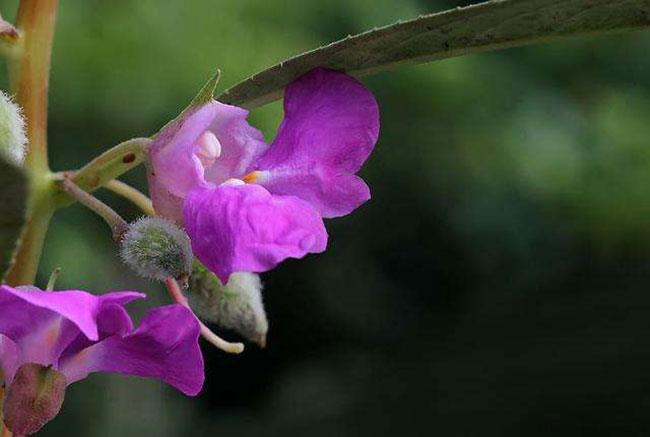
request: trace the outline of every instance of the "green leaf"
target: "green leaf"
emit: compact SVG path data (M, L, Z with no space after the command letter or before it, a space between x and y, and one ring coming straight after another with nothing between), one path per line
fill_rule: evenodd
M21 169L1 159L0 160L0 205L2 205L2 214L0 214L0 275L7 270L23 225L25 221L25 217L27 193L27 183L25 175Z
M548 41L573 36L598 34L650 27L650 0L495 0L424 16L359 34L293 57L255 75L224 92L217 100L250 108L265 104L282 97L283 89L299 76L319 66L345 71L356 76L363 76L404 65L411 65L464 55Z

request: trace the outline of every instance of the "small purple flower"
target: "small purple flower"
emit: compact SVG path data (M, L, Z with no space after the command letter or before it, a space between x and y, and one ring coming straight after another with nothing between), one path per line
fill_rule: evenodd
M303 76L287 87L284 100L285 117L272 144L266 144L261 133L246 122L248 112L244 109L212 101L189 111L162 130L150 148L150 191L157 213L186 226L195 255L225 283L234 271L262 272L270 269L286 258L300 258L307 254L325 251L328 237L321 219L347 215L371 197L368 187L356 173L372 151L379 133L379 110L373 95L358 81L342 73L324 69L317 69Z
M172 305L156 308L146 315L136 330L123 306L133 300L143 298L144 294L133 292L113 292L98 296L77 290L46 292L33 287L18 287L0 286L0 370L0 379L10 389L15 376L23 365L36 364L52 368L65 377L65 383L70 384L85 378L89 373L103 371L161 379L189 396L198 394L204 382L203 358L198 344L199 326L195 316L186 308L180 305Z

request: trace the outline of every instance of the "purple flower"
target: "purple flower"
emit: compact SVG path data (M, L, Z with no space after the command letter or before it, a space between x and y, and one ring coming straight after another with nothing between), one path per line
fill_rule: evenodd
M46 292L33 287L18 287L0 286L0 307L2 311L0 318L0 379L6 386L10 386L18 369L24 364L33 363L51 367L65 376L67 384L81 380L93 372L105 371L160 379L188 395L196 395L201 389L204 381L203 358L198 344L199 326L194 315L182 305L172 305L156 308L146 315L136 330L123 306L133 300L143 298L144 294L133 292L113 292L98 296L77 290Z
M261 133L247 124L247 110L213 101L189 111L161 131L150 148L150 191L157 213L186 226L195 255L225 283L231 273L240 271L259 272L269 270L286 258L300 258L308 253L319 253L326 249L327 235L321 218L345 216L370 198L368 186L355 174L370 154L377 140L379 129L379 111L373 95L359 82L343 73L319 68L303 76L287 87L284 100L285 117L272 144L266 144Z

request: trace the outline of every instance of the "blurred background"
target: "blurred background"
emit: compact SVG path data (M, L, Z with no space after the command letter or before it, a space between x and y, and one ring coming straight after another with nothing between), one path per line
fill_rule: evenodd
M157 381L98 374L70 388L61 415L45 427L42 436L451 436L646 435L650 428L650 33L580 39L460 58L383 74L363 80L379 98L383 130L375 152L361 173L371 187L374 198L351 216L327 222L331 238L327 253L287 263L264 275L266 307L271 324L268 346L262 351L251 345L242 356L227 355L205 345L207 384L198 399L187 398ZM77 168L108 147L131 137L151 135L180 111L217 67L223 70L221 90L282 59L347 35L421 14L469 4L465 1L419 0L182 0L62 0L54 49L50 111L51 164L57 170ZM60 287L79 287L99 292L135 288L149 293L149 302L132 305L136 312L167 301L163 288L137 278L120 264L104 223L76 205L57 215L48 238L39 281L44 282L54 267L63 267ZM250 119L271 140L283 113L280 102L254 111ZM119 198L99 194L130 219L139 213ZM146 190L143 168L124 176L124 180ZM3 16L12 17L17 0L3 1Z

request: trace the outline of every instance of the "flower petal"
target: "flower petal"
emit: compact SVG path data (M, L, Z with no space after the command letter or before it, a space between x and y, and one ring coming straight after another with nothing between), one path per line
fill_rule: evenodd
M0 386L4 385L8 386L12 380L17 369L22 363L20 351L17 345L7 336L0 334Z
M149 147L150 169L148 176L154 202L156 207L156 194L167 192L182 198L187 192L205 184L203 167L195 152L196 142L200 135L206 130L217 114L216 102L212 101L198 108L188 111L162 129Z
M358 171L373 149L379 134L379 112L377 103L372 93L356 80L342 73L324 69L316 69L300 78L287 87L284 102L285 116L274 142L265 154L251 168L262 172L258 182L274 194L295 195L309 202L326 218L346 215L368 199L369 191L363 182L351 176Z
M217 137L221 145L221 155L205 172L205 179L213 184L218 185L230 178L239 178L243 177L253 161L257 159L268 147L261 132L247 123L248 111L242 108L214 102L218 109L217 114L209 128Z
M133 330L133 324L130 317L122 305L112 303L104 304L96 317L98 333L98 340L102 340L113 335L118 335L122 336L127 334ZM60 352L60 360L63 361L74 354L96 342L96 340L90 340L84 335L78 332L73 340L68 342ZM76 334L72 331L71 335Z
M7 315L11 313L12 317L0 317L0 333L4 334L16 342L20 341L21 337L33 333L40 324L49 324L53 317L60 316L70 321L87 337L92 340L98 340L97 317L104 305L114 304L123 305L133 300L146 297L143 293L131 292L115 292L97 296L83 291L73 290L50 292L45 292L32 287L23 287L15 288L7 286L0 286L0 306Z
M195 316L186 308L180 305L170 305L157 308L149 312L143 320L139 328L125 336L113 335L83 350L61 363L60 370L70 383L83 379L91 372L104 371L161 379L188 395L196 395L202 388L204 377L203 358L198 344L199 326Z
M200 107L185 113L165 127L156 137L149 149L150 165L148 173L150 193L156 212L162 216L182 225L182 203L185 196L189 191L212 184L218 184L232 177L243 176L250 165L268 146L265 142L261 132L249 125L247 121L248 111L242 108L224 104L213 100ZM202 134L210 130L215 136L220 146L219 155L206 169L196 154L200 147L199 140Z
M309 253L318 253L325 250L327 242L327 234L320 216L308 203L296 197L271 195L265 188L257 185L233 185L225 184L213 189L193 191L186 199L184 209L186 228L191 238L193 253L226 284L232 272L261 272L269 270L287 258L300 258Z
M14 288L7 286L0 286L0 307L9 317L0 317L0 333L5 335L16 343L21 351L21 361L46 365L55 364L63 351L77 339L80 335L90 340L99 340L100 330L107 322L102 322L100 316L105 308L117 305L121 306L135 299L144 297L142 293L128 292L117 292L96 296L86 292L74 290L51 292L45 292L33 287L24 287Z

